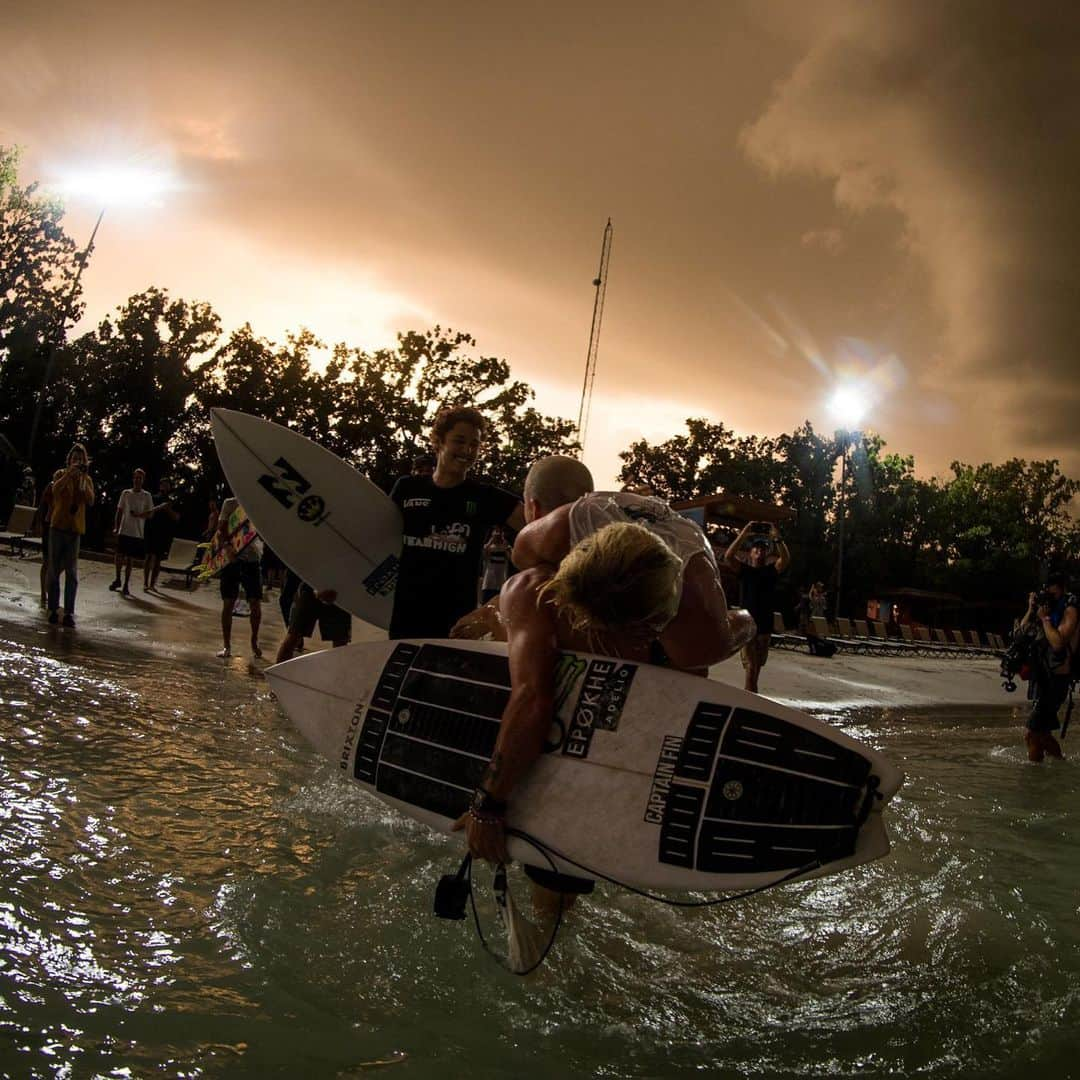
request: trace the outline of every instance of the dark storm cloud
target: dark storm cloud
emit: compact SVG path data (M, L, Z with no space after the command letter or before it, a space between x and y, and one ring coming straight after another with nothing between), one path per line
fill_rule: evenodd
M969 386L972 394L985 394L986 422L1032 451L1075 454L1078 412L1075 385L1080 373L1080 205L1076 183L1080 161L1080 66L1077 62L1080 12L1074 5L1006 2L916 3L904 1L836 6L807 37L803 58L777 87L768 109L743 133L743 146L753 159L774 173L806 172L832 180L836 202L857 213L884 206L903 215L905 246L928 265L945 330L932 379Z

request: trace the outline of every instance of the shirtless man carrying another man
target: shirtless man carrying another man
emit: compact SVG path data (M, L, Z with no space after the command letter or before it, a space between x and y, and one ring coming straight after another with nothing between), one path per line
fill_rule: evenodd
M507 640L512 688L490 763L468 811L454 826L465 831L473 857L506 862L505 812L514 789L542 752L555 708L554 668L559 648L599 653L642 662L665 662L678 669L704 674L709 666L730 657L755 631L748 613L728 611L713 552L702 530L657 498L627 493L595 493L588 469L576 459L556 456L542 459L532 466L525 483L525 526L515 540L512 562L521 571L508 581L496 601L459 621L452 636L475 637L489 631ZM566 878L550 883L564 893Z

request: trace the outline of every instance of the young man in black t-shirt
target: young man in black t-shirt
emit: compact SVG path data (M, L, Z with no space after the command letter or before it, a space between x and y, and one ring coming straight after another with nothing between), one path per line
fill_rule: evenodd
M771 639L775 606L775 587L779 576L790 564L790 554L775 525L749 521L726 551L724 559L726 565L738 573L740 585L740 604L750 612L756 624L757 635L744 645L741 654L745 674L744 688L757 694L760 672L767 661ZM775 547L775 555L770 554L770 548Z
M432 476L412 475L399 478L390 495L403 514L403 543L389 638L446 638L457 619L476 607L476 592L485 539L493 525L505 525L516 531L525 524L521 499L504 489L467 477L480 451L486 421L477 410L465 407L442 410L435 419L430 439L438 459Z

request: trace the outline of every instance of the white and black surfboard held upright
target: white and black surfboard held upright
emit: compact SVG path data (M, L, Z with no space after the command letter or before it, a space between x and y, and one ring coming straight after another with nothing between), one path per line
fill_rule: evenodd
M288 428L238 411L213 408L211 418L217 452L230 487L262 537L280 559L303 580L319 590L334 589L338 606L384 630L389 626L401 547L402 521L398 508L377 486L330 451Z
M811 717L726 685L647 665L582 654L562 653L558 667L559 701L545 753L511 800L509 823L545 846L559 871L589 877L585 869L643 889L741 890L840 870L883 856L890 850L882 813L903 777L881 754ZM443 831L463 812L489 761L511 688L505 646L493 643L404 641L358 645L308 655L269 669L266 676L294 724L350 779L402 811ZM551 865L529 844L513 838L510 853L522 862L547 868Z

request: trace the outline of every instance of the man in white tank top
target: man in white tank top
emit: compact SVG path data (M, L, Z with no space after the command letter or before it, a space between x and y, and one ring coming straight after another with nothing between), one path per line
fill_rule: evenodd
M729 613L711 547L698 525L675 514L663 500L629 493L594 493L587 467L572 458L543 458L531 468L525 484L525 526L515 540L512 562L521 571L507 581L494 608L465 617L453 630L454 636L478 636L478 631L503 629L508 644L512 688L491 761L470 807L454 827L466 830L470 853L481 859L507 861L504 820L511 792L541 753L555 707L555 661L559 647L654 663L660 650L672 667L704 674L709 666L731 656L753 632L753 621L743 612Z

